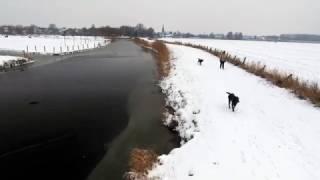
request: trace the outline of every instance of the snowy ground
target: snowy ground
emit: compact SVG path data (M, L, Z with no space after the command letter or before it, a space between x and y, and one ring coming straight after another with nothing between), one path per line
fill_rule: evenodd
M168 117L167 123L173 118L179 119L178 129L181 136L187 139L193 138L167 155L160 156L160 164L150 172L149 177L158 177L164 180L278 180L315 180L320 179L320 110L309 103L294 97L287 90L278 88L259 78L229 64L225 65L225 70L219 70L219 62L217 58L200 50L182 46L168 45L175 58L172 62L173 68L170 76L161 83L162 88L171 94L168 98L174 108L179 109L176 116ZM228 109L226 91L233 92L241 98L235 113ZM203 66L197 65L197 58L205 59Z
M154 42L156 40L154 39L143 37L141 37L143 38L139 38L150 43Z
M91 49L99 46L99 45L103 46L107 45L110 41L103 38L104 37L74 36L33 36L30 38L27 36L10 36L7 38L0 34L0 50L11 50L16 51L35 52L43 54L61 53L70 52L81 50Z
M0 66L3 66L5 62L14 61L21 59L26 59L22 57L12 56L4 56L0 55Z
M295 74L297 76L307 80L320 83L320 44L304 43L296 43L276 42L254 41L223 40L197 39L186 39L164 38L163 40L172 42L176 41L185 43L189 43L197 45L201 45L228 51L230 54L235 55L242 58L247 57L247 61L253 61L260 62L267 65L270 70L275 68L282 71Z

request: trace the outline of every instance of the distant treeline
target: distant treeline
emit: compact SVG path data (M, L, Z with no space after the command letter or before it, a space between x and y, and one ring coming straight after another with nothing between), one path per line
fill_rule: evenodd
M83 36L116 36L145 37L152 37L156 35L153 28L146 28L143 24L139 24L133 27L133 26L110 27L110 26L95 27L93 24L90 28L83 27L85 28L58 28L55 24L51 24L47 27L41 27L34 25L27 26L17 25L8 25L0 26L0 34L11 35L26 35L37 34L56 35L60 35Z
M194 34L190 33L172 32L166 32L165 36L173 37L178 38L199 38L216 39L220 39L237 40L242 40L244 37L242 33L243 32L229 32L226 34L217 34L213 33L207 34Z
M229 32L225 34L219 33L200 34L184 33L178 31L174 32L168 31L157 32L156 33L152 27L146 27L142 24L138 24L135 26L126 26L114 27L106 26L96 27L93 25L89 28L84 27L82 28L63 28L58 27L54 24L51 24L47 27L41 27L34 25L27 26L17 25L6 25L0 26L0 34L9 35L31 35L35 34L56 35L85 36L118 36L141 37L164 37L187 38L201 38L216 39L239 40L251 40L274 41L294 41L313 42L317 41L320 42L320 35L306 34L286 34L266 36L245 35L241 32Z
M279 38L282 41L320 41L320 35L306 34L281 34Z

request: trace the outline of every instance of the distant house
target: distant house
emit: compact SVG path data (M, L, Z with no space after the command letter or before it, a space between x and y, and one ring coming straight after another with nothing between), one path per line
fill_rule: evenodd
M279 36L271 35L273 36L263 36L263 40L268 41L279 41L280 40Z
M217 39L224 39L225 37L225 35L223 34L214 34L214 38Z
M28 33L28 31L26 30L22 30L22 35L27 35Z
M245 40L255 40L256 38L256 36L248 35L244 35L243 38Z
M3 32L7 34L8 32L9 34L9 27L3 27Z
M284 41L306 41L304 42L318 41L319 43L320 39L320 35L308 34L281 34L280 37L281 40Z

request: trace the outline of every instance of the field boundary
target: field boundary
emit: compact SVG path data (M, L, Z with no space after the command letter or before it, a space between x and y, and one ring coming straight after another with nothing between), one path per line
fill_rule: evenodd
M241 59L241 58L232 55L226 51L208 47L209 46L195 45L190 43L172 42L162 41L165 43L170 44L181 45L198 49L205 51L215 56L220 57L224 54L224 59L228 62L250 73L260 77L264 79L281 88L285 88L295 95L300 99L308 100L317 107L320 107L320 89L318 83L300 79L299 77L293 74L283 73L277 69L267 70L266 65L259 62L246 62L246 58Z

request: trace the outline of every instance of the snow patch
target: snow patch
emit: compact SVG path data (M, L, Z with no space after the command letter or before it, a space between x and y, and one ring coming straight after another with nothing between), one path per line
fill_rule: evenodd
M31 53L49 54L62 53L73 52L82 50L91 49L98 47L107 45L111 41L102 37L80 36L56 36L52 35L44 36L11 36L7 37L0 35L0 50L23 51Z
M26 60L27 62L27 59L22 57L12 56L4 56L0 55L0 66L4 66L5 63L9 63L14 62L18 60Z

